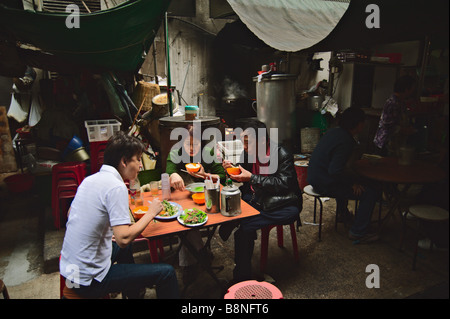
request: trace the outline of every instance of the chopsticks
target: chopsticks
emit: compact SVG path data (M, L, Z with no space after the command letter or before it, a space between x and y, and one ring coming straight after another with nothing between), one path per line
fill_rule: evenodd
M202 176L198 175L194 173L191 173L183 169L180 169L180 170L189 174L194 174L196 177L201 178L205 178Z
M210 175L208 180L208 178L205 179L205 185L207 189L214 189L218 187L214 186L214 183ZM205 178L202 176L198 175L194 173L190 173L193 174L197 177L201 178ZM189 172L183 169L179 169L184 172L189 173ZM218 185L220 179L216 181Z

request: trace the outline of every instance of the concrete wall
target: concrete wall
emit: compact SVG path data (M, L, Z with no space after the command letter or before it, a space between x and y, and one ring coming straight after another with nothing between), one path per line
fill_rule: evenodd
M320 64L322 70L316 71L311 70L307 58L307 54L296 54L292 55L291 62L291 73L298 74L298 77L296 85L296 89L299 94L303 91L308 90L319 82L323 80L329 80L329 68L328 66L331 55L331 52L319 52L313 54L313 59L321 59Z
M220 31L227 22L234 21L229 19L211 19L209 16L209 0L196 0L196 17L169 17L168 21L170 67L171 85L182 94L180 100L183 107L186 105L199 105L200 109L200 115L215 115L215 108L216 98L214 97L212 84L210 80L212 76L211 62L214 57L212 55L212 44L216 34ZM165 44L164 25L162 25L155 39L156 59L157 74L163 78L167 78ZM141 74L155 76L154 64L153 46L149 52L145 62L141 69ZM145 80L150 81L150 77L146 76ZM175 91L175 96L178 103L178 96Z

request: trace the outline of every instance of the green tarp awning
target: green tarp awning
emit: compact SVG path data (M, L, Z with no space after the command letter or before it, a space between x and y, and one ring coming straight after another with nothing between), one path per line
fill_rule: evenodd
M115 8L88 14L80 14L79 28L67 28L66 19L70 13L60 13L38 12L13 9L0 5L0 35L11 45L18 43L31 44L42 51L54 55L56 60L79 66L119 71L137 71L141 66L164 17L165 12L170 4L170 0L138 0L127 2ZM26 56L26 50L22 52L18 49L20 57ZM32 53L34 61L40 60L36 53ZM44 59L51 60L47 53Z

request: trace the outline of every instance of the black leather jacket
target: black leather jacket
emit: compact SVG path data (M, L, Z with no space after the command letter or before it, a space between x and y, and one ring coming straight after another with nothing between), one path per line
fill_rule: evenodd
M273 174L265 176L252 174L249 182L245 182L240 188L243 195L247 194L251 194L252 202L263 211L271 211L285 206L296 205L302 211L302 194L298 184L296 171L294 167L293 156L283 146L278 146L278 166L277 171ZM244 151L240 164L243 168L251 172L253 163L247 163L246 158L246 154Z

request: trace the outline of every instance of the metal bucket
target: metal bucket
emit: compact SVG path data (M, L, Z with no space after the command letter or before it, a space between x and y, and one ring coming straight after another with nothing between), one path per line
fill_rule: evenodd
M320 129L318 128L305 128L301 129L301 152L304 153L312 153L314 149L319 141L320 137Z
M295 168L297 174L297 178L300 189L303 190L304 187L308 185L307 180L307 170L309 161L301 160L294 162Z
M315 111L320 110L324 99L322 96L312 96L308 98L308 108Z
M296 75L292 74L274 74L267 78L262 78L260 82L257 77L252 78L256 83L256 93L257 115L258 120L266 124L267 128L278 128L278 141L279 143L283 142L289 144L294 134L295 128L295 83Z
M68 154L66 158L65 156L65 161L70 162L83 162L89 160L90 158L89 154L86 151L84 147L81 147L77 149Z

